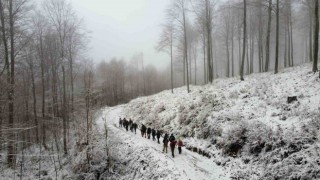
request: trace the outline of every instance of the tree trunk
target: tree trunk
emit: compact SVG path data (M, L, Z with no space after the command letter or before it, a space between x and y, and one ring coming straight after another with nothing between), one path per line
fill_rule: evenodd
M317 72L318 70L318 49L319 33L319 11L318 13L319 9L319 0L315 0L315 19L314 36L314 54L313 59L314 57L313 68L313 72ZM320 78L320 75L319 76Z
M34 119L35 125L36 129L35 127L36 138L36 142L38 145L40 141L39 138L39 126L37 114L37 100L36 96L35 81L33 66L33 63L31 59L29 59L29 65L31 76L32 89L33 99L33 107Z
M9 100L9 109L8 128L10 129L14 128L14 103L15 83L15 52L14 35L15 37L14 29L14 25L13 2L9 0L9 14L10 34L10 47L11 51L10 56L11 61L10 63L11 67L10 84L10 88L8 100ZM9 167L13 167L15 163L16 158L15 151L14 153L15 146L13 141L9 141L8 144L8 159L7 159ZM9 133L9 139L15 139L15 137L13 133Z
M189 74L188 70L189 72L188 67L188 47L187 38L186 25L185 8L183 3L183 18L184 34L184 52L185 56L186 70L187 76L186 74L187 78L187 90L188 94L190 92L189 85Z
M286 27L285 33L284 37L285 35L285 39L284 43L285 41L284 51L285 49L284 54L284 68L288 67L287 66L287 48L288 50L287 45L287 40L288 42L287 37L287 29Z
M311 62L313 62L313 44L312 46L313 42L313 38L312 34L313 28L313 18L312 11L312 7L308 7L310 8L309 17L310 26L309 29L309 57Z
M194 58L195 64L194 68L195 72L194 71L195 79L195 85L197 85L197 46L195 46L194 49Z
M294 51L293 42L293 29L292 25L293 27L292 16L292 6L291 1L289 1L290 5L289 19L290 31L290 55L289 54L291 61L291 67L294 66L294 62L293 49Z
M232 20L232 26L231 41L231 72L232 70L231 74L233 78L234 74L234 20Z
M173 32L171 32L170 37L170 51L171 65L171 92L174 93L173 88Z
M266 53L265 70L266 72L269 71L270 54L270 39L271 29L272 13L272 0L269 0L268 11L268 25L267 29L266 46Z
M246 0L243 0L244 6L244 13L243 26L244 24L243 31L243 46L242 57L242 61L240 71L240 80L243 81L244 81L243 71L244 71L245 56L246 48L245 49L246 45L246 12L247 14L246 9Z
M278 66L279 50L279 0L275 1L277 2L276 5L276 43L275 58L275 74L279 73L278 72Z
M211 28L212 30L211 23L211 15L210 4L209 0L206 0L206 16L207 40L207 56L208 74L209 82L212 83L213 81L213 71L212 54L212 37L211 32L212 34Z
M43 145L47 150L46 145L46 137L45 120L45 84L44 67L44 60L43 49L42 34L40 34L40 39L39 37L40 43L40 49L39 47L40 53L40 58L41 62L40 65L41 71L41 75L42 93L42 126L41 130L42 134L42 143ZM47 83L49 83L48 81Z
M260 0L259 3L259 27L258 42L258 48L259 68L259 72L262 72L263 70L263 62L262 53L263 55L262 48L262 0Z
M207 84L207 77L206 62L206 42L205 31L203 31L203 54L204 52L203 57L204 72L204 84Z
M62 65L63 82L63 142L64 150L64 154L68 154L67 147L67 120L68 120L67 116L68 110L67 110L66 93L66 77L64 65Z
M227 27L226 45L226 49L227 61L226 73L226 77L229 77L230 75L230 60L229 45L229 31L228 33L229 29Z

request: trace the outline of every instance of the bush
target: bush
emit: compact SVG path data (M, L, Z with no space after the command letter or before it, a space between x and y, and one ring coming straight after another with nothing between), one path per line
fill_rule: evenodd
M240 123L235 125L229 129L228 129L226 133L222 135L223 141L218 143L220 144L218 146L222 147L222 153L229 156L236 156L238 155L245 144L247 139L247 134L246 136L247 131L247 127L245 123L241 123L240 121Z

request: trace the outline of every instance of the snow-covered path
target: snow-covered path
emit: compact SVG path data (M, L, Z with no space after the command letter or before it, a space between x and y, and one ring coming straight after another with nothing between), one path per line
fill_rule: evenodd
M223 171L222 167L218 166L211 160L184 149L182 155L178 155L177 150L175 151L176 157L172 158L171 153L166 154L162 153L162 145L150 140L141 137L138 131L136 135L130 132L126 132L124 128L118 128L118 121L119 117L125 117L122 111L122 107L120 106L113 108L106 108L97 120L97 124L102 132L104 131L104 120L106 120L109 132L110 155L118 159L115 159L122 164L126 175L123 179L181 179L201 180L206 179L212 180L217 179L229 179L227 174Z

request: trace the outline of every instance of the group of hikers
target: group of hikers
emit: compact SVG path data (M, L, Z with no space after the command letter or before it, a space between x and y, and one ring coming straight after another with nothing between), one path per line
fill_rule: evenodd
M130 128L130 131L135 133L136 135L136 130L138 126L137 124L130 119L128 120L125 118L121 119L120 117L119 122L119 127L122 127L126 129L126 131L129 131Z
M160 143L160 137L163 137L163 152L167 153L168 151L168 147L170 144L170 148L172 153L172 157L174 157L174 155L175 147L178 146L178 151L180 155L182 152L182 146L184 146L182 140L179 138L177 142L176 139L172 133L169 137L169 133L165 133L161 130L156 130L153 128L148 127L148 129L143 123L140 127L141 132L141 136L148 139L151 139L151 135L153 141L157 141L159 145ZM126 131L130 131L135 133L136 135L136 130L138 127L137 123L133 122L131 119L127 120L124 117L123 119L119 118L119 127L122 127L126 129ZM164 133L164 137L163 135Z

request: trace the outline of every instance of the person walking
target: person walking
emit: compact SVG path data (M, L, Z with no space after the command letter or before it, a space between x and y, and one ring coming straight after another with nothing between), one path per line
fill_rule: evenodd
M141 133L142 137L146 137L146 126L143 124L142 123L141 129Z
M168 149L168 142L169 144L168 134L166 133L163 139L163 152L167 153Z
M170 143L171 142L176 140L173 134L171 134L169 138Z
M119 127L122 127L122 120L120 116L119 121Z
M151 132L152 136L154 142L156 140L155 136L156 138L156 130L154 129L152 129L152 134Z
M148 127L147 131L148 139L150 139L151 135L151 131L152 131L150 127Z
M129 128L132 133L133 131L133 127L132 126L133 122L131 118L130 118L128 122Z
M175 141L177 140L174 140L170 141L170 146L172 154L173 159L175 157L174 154L175 147L177 142Z
M125 117L123 121L124 121L124 126L127 132L129 129L128 130L129 123L126 119Z
M179 139L177 145L178 143L178 149L180 155L182 152L182 146L184 146L184 145L181 139Z
M136 134L137 125L138 124L134 122L132 126L133 126L134 133Z
M162 134L163 133L159 130L158 129L156 134L158 143L159 145L160 143L160 141L159 141Z

